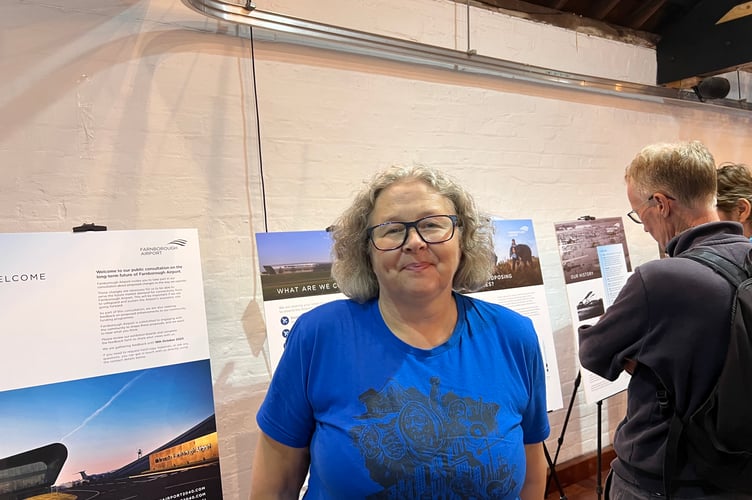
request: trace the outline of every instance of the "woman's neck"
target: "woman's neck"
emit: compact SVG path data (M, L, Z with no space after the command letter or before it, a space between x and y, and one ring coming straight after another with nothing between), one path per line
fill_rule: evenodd
M379 298L378 304L383 319L394 335L404 342L414 347L425 349L429 349L442 344L450 338L455 327L458 315L454 296L450 293L444 300L433 300L427 304L399 304Z

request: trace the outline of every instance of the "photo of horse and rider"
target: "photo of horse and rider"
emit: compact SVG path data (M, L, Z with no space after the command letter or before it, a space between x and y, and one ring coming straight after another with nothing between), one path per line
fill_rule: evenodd
M496 267L493 277L481 291L514 288L543 284L537 245L531 220L494 220L495 235L494 239L496 255Z

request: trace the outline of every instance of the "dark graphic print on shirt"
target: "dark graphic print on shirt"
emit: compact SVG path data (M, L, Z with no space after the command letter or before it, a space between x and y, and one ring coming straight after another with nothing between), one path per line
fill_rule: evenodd
M504 455L493 450L502 443L504 437L496 434L496 419L499 405L459 396L451 392L440 394L440 379L432 376L430 394L425 394L414 388L404 388L392 380L380 392L372 389L361 394L360 399L367 411L358 417L363 423L350 428L349 433L363 457L371 478L385 489L369 498L504 498L517 487L513 478L516 466L511 466L499 458Z

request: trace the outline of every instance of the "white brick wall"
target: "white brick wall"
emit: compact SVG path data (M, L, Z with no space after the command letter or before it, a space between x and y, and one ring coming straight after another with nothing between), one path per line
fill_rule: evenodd
M752 161L749 114L736 111L642 102L417 67L304 47L262 42L255 43L257 88L253 86L248 31L194 14L177 0L10 0L0 5L0 81L0 231L67 231L83 222L97 222L115 229L198 227L200 235L225 498L247 498L251 457L258 431L253 417L269 380L253 234L258 231L324 229L348 203L355 188L372 172L393 163L423 162L440 166L462 179L486 210L503 217L533 218L538 237L565 402L569 399L576 370L574 338L552 224L584 215L617 216L629 210L622 182L623 168L643 144L659 140L702 139L721 161ZM655 60L653 51L471 8L471 46L481 54L567 71L644 83L654 82ZM257 8L460 50L466 49L466 7L442 0L301 1L256 1ZM586 405L578 392L559 462L595 450L595 406ZM657 256L657 245L636 226L628 225L627 235L634 266ZM623 394L604 403L603 430L605 445L624 411ZM254 91L258 94L265 195L262 199ZM548 448L554 452L566 410L551 413L552 433Z

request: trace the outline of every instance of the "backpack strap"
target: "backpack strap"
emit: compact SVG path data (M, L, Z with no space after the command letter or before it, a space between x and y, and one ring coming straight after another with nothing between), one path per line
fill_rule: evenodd
M680 440L684 430L684 424L678 414L674 411L669 423L669 429L666 444L663 471L663 476L664 494L667 499L671 498L677 485L674 479L677 476L678 452Z
M673 396L657 373L647 365L638 362L637 366L641 373L645 371L647 376L653 379L656 387L656 398L661 416L668 419L669 427L662 472L661 476L635 468L640 475L663 482L663 491L667 500L670 500L672 493L677 486L678 481L674 481L678 460L678 450L680 438L683 432L684 424L675 411Z
M668 401L670 396L664 384L659 379L657 396L660 408L664 413L668 408L672 413L669 423L669 429L667 437L664 461L663 477L664 491L667 498L671 498L676 483L674 479L677 474L678 455L679 445L684 429L684 423L674 410L672 401ZM710 268L720 275L736 288L752 275L752 269L748 255L743 268L731 260L707 248L696 247L677 255L695 261Z
M750 262L748 257L744 268L727 258L713 251L701 247L697 247L684 252L678 256L690 259L703 264L714 270L721 275L735 287L737 287L750 277Z
M752 249L748 254L742 266L706 247L694 247L677 256L695 261L708 267L724 278L733 286L735 295L739 286L752 277ZM677 473L678 453L679 445L684 429L684 423L674 410L670 421L666 447L666 453L664 461L664 491L668 498L673 494L672 480Z

